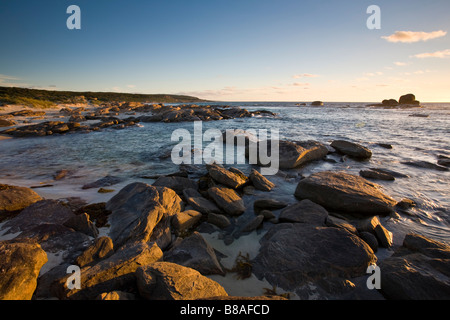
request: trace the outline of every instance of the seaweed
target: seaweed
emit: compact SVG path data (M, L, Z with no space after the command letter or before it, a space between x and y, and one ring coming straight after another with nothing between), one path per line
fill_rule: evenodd
M226 271L235 273L237 274L236 276L238 280L242 280L248 278L250 278L252 273L252 263L251 265L249 254L243 255L240 251L238 255L236 258L235 263L232 269L230 270L226 270Z

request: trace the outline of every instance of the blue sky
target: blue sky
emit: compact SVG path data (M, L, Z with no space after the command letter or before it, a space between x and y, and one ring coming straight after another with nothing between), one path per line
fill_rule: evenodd
M0 0L0 38L2 42L0 53L0 85L53 89L58 90L188 94L207 99L227 101L309 101L314 100L337 101L379 101L385 98L396 98L412 91L422 101L450 101L450 20L450 0L419 1L415 0L328 1L256 0L183 0L148 1L98 0L44 1ZM368 6L374 4L381 8L381 30L369 30L366 26ZM74 4L81 8L81 30L67 30L67 7ZM397 31L408 31L402 41Z

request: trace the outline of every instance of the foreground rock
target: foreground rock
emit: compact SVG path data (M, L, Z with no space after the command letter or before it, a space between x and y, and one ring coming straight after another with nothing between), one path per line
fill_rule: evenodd
M279 222L305 223L312 225L319 226L323 226L325 223L328 216L328 211L321 206L307 199L305 199L296 204L289 206L281 211L279 218Z
M381 291L386 298L398 300L446 300L450 299L450 247L447 245L416 234L408 234L405 238L403 246L396 251L393 256L386 259L380 264L381 278Z
M275 186L275 184L270 181L266 178L260 173L256 170L254 169L253 168L249 177L250 180L255 188L262 191L271 191Z
M142 183L132 183L125 187L106 204L106 209L113 213L108 217L111 227L109 234L113 241L115 246L119 246L129 241L142 241L146 242L155 240L161 248L167 247L171 241L170 220L173 215L181 211L182 202L180 198L173 190L162 187L157 187Z
M30 300L37 286L37 280L41 267L48 261L46 253L41 248L39 244L13 241L0 241L0 300Z
M425 161L406 161L400 163L415 167L420 168L430 169L434 170L443 171L449 171L450 169L447 167Z
M66 285L67 280L70 276L66 276L57 283L54 288L57 297L61 299L92 300L102 293L118 290L127 291L134 288L136 283L135 271L141 266L150 264L161 259L164 254L155 243L150 247L147 243L139 242L138 242L121 247L118 251L108 258L103 260L92 266L86 266L81 269L82 280L81 283L81 289L75 289L69 290Z
M334 210L340 212L357 214L362 216L385 215L391 213L393 208L397 202L395 200L381 192L378 185L369 182L361 177L342 172L334 172L326 171L314 174L300 181L295 192L295 196L299 199L308 199L324 207L329 210Z
M32 190L28 188L0 184L0 222L6 218L19 212L25 208L38 201L43 199L36 193Z
M367 148L361 145L352 142L341 140L335 140L331 143L331 147L344 154L357 159L367 159L371 158L372 154L372 152Z
M253 261L253 272L260 279L264 278L271 284L287 290L293 290L310 282L316 281L326 277L356 277L365 274L368 266L376 262L376 258L371 248L357 236L343 229L323 227L317 227L296 223L283 223L273 226L261 240L261 248L258 255Z
M196 270L168 262L157 262L150 265L145 265L139 268L136 273L138 290L141 296L149 300L190 300L201 299L218 296L227 296L225 289L218 283L202 275Z

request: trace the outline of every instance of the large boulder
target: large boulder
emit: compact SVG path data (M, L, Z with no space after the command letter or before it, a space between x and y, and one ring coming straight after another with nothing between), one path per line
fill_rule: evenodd
M149 265L145 265L136 270L137 284L140 295L146 299L151 300L192 300L201 299L218 296L227 296L225 289L218 283L202 275L196 270L182 266L169 262L156 262Z
M450 246L446 244L438 242L416 234L407 234L402 247L398 248L392 256L383 260L380 265L381 283L381 291L384 296L389 299L402 300L450 300Z
M182 195L183 194L183 190L191 188L196 190L198 187L197 183L189 178L176 176L162 176L164 177L160 177L152 184L153 186L170 188L171 189L175 191L178 195Z
M143 242L137 242L123 246L108 258L103 260L92 266L88 265L80 269L82 278L81 285L81 289L68 289L66 283L71 274L59 280L54 289L56 296L61 299L88 300L92 300L102 293L118 290L122 290L135 289L136 278L135 277L135 271L141 266L150 264L161 259L163 255L162 251L156 244L150 245Z
M294 193L298 199L308 199L328 209L340 212L357 214L362 216L387 215L393 211L393 207L397 202L393 199L380 191L380 186L372 183L361 177L342 172L337 172L324 171L312 175L300 181Z
M331 143L331 147L344 154L354 158L361 159L367 159L371 158L372 154L372 152L367 148L359 144L343 140L335 140Z
M200 233L195 232L190 236L183 239L178 243L177 243L168 251L164 255L164 261L172 262L197 270L203 275L218 274L224 275L224 271L218 260L213 247L209 245Z
M40 245L35 243L20 242L14 241L0 241L0 300L30 300L37 286L37 280L41 268L48 260L45 251L41 249Z
M2 184L0 184L0 221L20 211L34 203L42 199L38 194L29 188L13 186Z
M253 168L249 177L250 180L255 188L262 191L271 191L275 186L275 184L273 183L256 170L254 169Z
M404 105L420 105L420 102L416 100L416 98L414 94L408 94L401 96L399 100L399 104Z
M234 216L242 214L245 210L245 206L243 201L234 190L228 188L220 187L213 187L208 190L208 195L214 200L218 207L228 214Z
M261 248L258 255L253 261L253 272L260 279L264 278L272 285L280 287L286 290L293 290L310 282L316 281L326 277L357 277L365 274L368 266L375 263L377 259L372 250L365 242L355 235L343 229L324 227L317 227L300 223L282 223L273 226L261 240Z
M181 211L181 206L182 202L179 196L173 190L162 187L157 187L142 183L132 183L125 187L106 204L106 209L113 213L108 217L111 227L109 234L113 241L115 246L119 246L129 241L143 241L160 240L156 237L161 231L167 232L168 225L170 228L170 220L173 215ZM151 235L155 235L154 239Z

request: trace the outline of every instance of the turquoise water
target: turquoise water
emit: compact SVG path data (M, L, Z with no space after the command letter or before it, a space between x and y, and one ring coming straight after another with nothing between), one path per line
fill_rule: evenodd
M393 222L391 227L402 232L416 231L450 243L450 173L412 167L400 163L404 161L421 160L437 163L437 155L450 156L450 104L430 104L421 109L388 109L365 107L366 103L333 103L320 107L299 107L292 103L229 103L252 110L266 109L277 113L276 117L258 117L210 122L203 122L203 130L214 128L221 129L279 129L281 139L294 140L314 140L327 144L336 139L346 139L363 144L373 150L373 157L367 162L359 162L347 159L343 162L336 156L337 163L322 162L312 163L302 168L289 170L289 174L307 175L321 170L342 170L357 174L362 169L373 167L390 169L410 176L391 182L377 181L386 193L398 200L411 197L419 204L412 212L414 216L402 216L401 221ZM54 187L35 190L45 195L49 194L88 195L80 190L82 185L108 175L118 176L124 179L123 185L132 181L153 181L141 180L142 176L165 174L177 171L178 167L171 162L170 151L176 143L171 141L172 132L179 128L184 128L193 133L193 123L142 123L143 127L133 127L122 130L107 130L87 134L77 133L60 136L12 139L0 141L0 183L28 186L49 183ZM278 186L274 193L295 202L292 195L299 180L281 180L274 176ZM53 175L60 169L69 170L70 174L60 181L53 181ZM377 143L389 143L394 149L383 149ZM412 114L426 114L430 117L417 117ZM249 171L247 166L241 166L245 170Z

